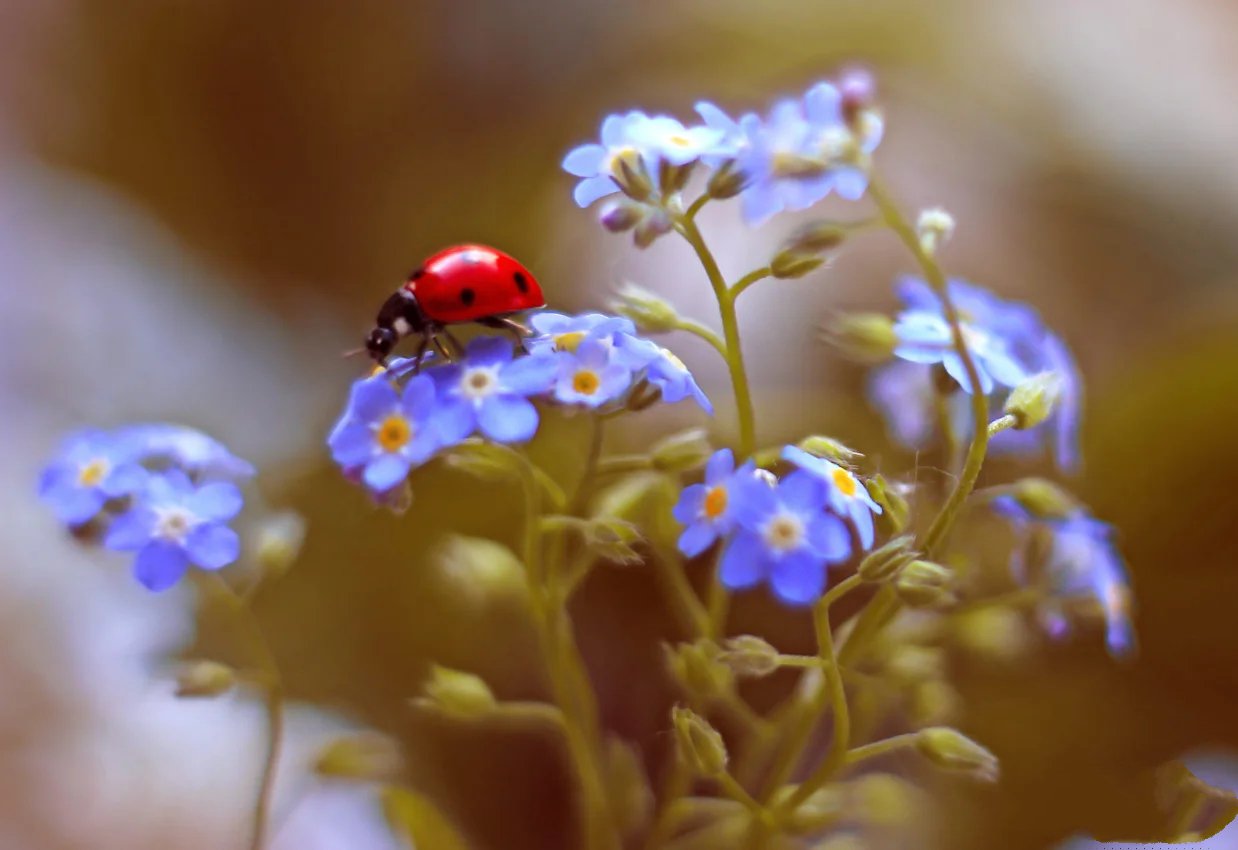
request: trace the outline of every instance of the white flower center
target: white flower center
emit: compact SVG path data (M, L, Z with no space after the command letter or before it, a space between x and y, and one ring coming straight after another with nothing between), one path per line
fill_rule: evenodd
M465 369L460 379L459 386L461 394L470 399L482 399L495 392L499 387L497 366L479 366Z
M176 543L182 543L188 534L199 521L198 517L183 507L175 506L164 508L157 508L153 536L166 541Z
M786 552L800 547L804 537L805 530L803 522L798 516L788 513L782 513L774 516L766 524L762 530L762 536L768 548L776 552Z

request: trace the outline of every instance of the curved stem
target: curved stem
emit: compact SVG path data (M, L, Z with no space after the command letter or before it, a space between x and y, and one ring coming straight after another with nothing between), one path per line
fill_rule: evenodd
M913 732L898 735L853 748L847 752L843 761L843 767L850 767L864 761L914 746L919 738L918 734Z
M591 419L591 429L589 446L581 476L574 491L568 506L568 513L576 514L582 511L589 497L593 482L597 472L605 436L605 420L594 415Z
M744 291L757 282L768 277L773 273L770 267L766 266L752 271L741 278L734 284L730 288L731 297L736 298Z
M717 333L698 321L680 317L675 324L675 328L701 338L706 342L726 360L727 355L725 342Z

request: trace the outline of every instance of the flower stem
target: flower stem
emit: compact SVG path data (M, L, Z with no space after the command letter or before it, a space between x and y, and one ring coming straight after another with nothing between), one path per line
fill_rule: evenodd
M739 429L739 453L745 458L751 455L756 448L755 419L753 404L742 352L735 302L735 294L728 286L716 261L694 220L694 206L686 213L675 218L675 227L693 249L702 265L713 289L718 305L722 324L726 358L735 396Z
M757 282L768 277L772 274L771 268L767 266L756 269L744 276L731 286L730 291L732 299L736 298L745 290Z

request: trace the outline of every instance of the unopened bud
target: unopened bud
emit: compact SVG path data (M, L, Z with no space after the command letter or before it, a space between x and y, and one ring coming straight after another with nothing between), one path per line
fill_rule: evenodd
M928 727L917 733L916 747L930 762L946 770L966 773L984 781L996 781L999 774L999 764L997 758L986 748L951 727Z
M917 234L921 247L927 255L935 255L938 249L952 236L956 226L954 218L944 209L937 207L924 210L920 213L917 223Z
M732 198L744 190L748 182L748 177L738 167L734 160L728 160L714 172L707 183L706 192L710 198L721 200Z
M831 222L812 222L797 230L794 234L783 243L784 249L807 254L821 254L836 248L845 240L847 233L845 229Z
M314 772L320 776L361 781L386 782L397 778L403 766L403 760L398 743L388 736L373 732L361 732L336 739L328 743L319 753L314 764Z
M687 695L702 700L709 700L723 693L730 688L733 682L732 669L720 659L720 653L716 645L706 640L700 640L693 643L664 647L667 664L673 677Z
M892 678L907 683L914 683L931 680L938 680L944 677L946 662L945 652L941 648L904 644L891 651L885 663L886 669Z
M775 647L762 638L752 635L741 635L727 640L721 659L737 676L748 678L760 678L771 674L779 668L781 655Z
M219 696L231 690L236 685L236 674L233 668L218 662L209 660L200 660L189 663L179 674L176 681L176 696L184 698L202 698Z
M678 497L678 491L665 475L652 471L644 471L621 477L598 492L592 502L591 513L599 517L603 516L632 522L641 527L655 529L665 514L669 514Z
M774 176L781 178L798 179L816 178L825 173L829 167L829 163L824 159L787 152L780 152L773 156L771 165Z
M725 743L720 733L702 717L689 709L677 706L672 711L672 721L679 752L692 771L698 775L708 777L717 776L725 771L728 763L728 755Z
M840 441L830 437L821 435L812 435L805 438L798 443L798 447L815 456L823 458L839 464L848 464L863 458L863 454L847 446Z
M927 607L937 605L952 600L953 572L946 567L933 562L922 560L914 560L903 568L895 582L895 587L904 604L913 607Z
M638 248L646 248L659 238L672 230L672 223L669 215L665 209L654 209L649 211L642 221L635 227L633 241Z
M1020 506L1033 516L1039 519L1051 520L1064 519L1078 512L1080 508L1079 502L1056 483L1042 478L1030 477L1015 482L1012 486L1012 496Z
M639 203L647 200L653 195L653 185L640 152L633 148L628 148L612 158L612 177L623 193Z
M496 705L496 700L488 685L478 675L435 665L431 669L431 676L424 686L424 704L450 715L463 718L474 718L483 716L493 711Z
M910 519L910 505L902 492L904 486L887 480L879 473L864 481L868 493L883 510L882 514L878 516L877 521L888 533L899 534L906 529Z
M869 773L848 783L849 812L854 818L871 826L884 827L895 827L913 821L920 814L917 810L917 804L921 803L917 788L909 782L897 776L887 773Z
M642 558L632 545L642 540L640 532L633 523L616 518L603 516L588 521L583 530L584 543L589 550L599 557L618 565L632 565L642 563Z
M668 197L683 189L691 175L695 163L690 163L683 165L674 165L666 160L661 160L659 166L659 186L663 197Z
M836 316L826 328L826 338L846 355L861 362L880 362L890 359L899 343L893 321L886 315L879 313L847 313Z
M435 549L433 557L445 579L451 584L454 596L462 597L476 604L484 604L494 599L513 597L523 599L527 593L523 567L519 560L509 548L500 543L484 538L450 534Z
M655 469L668 472L682 472L696 469L704 465L713 453L707 432L701 428L692 428L665 437L654 444L650 453Z
M643 219L645 212L643 208L627 200L622 199L609 202L604 205L598 219L605 229L613 233L624 232L633 228Z
M673 305L665 299L642 287L632 284L625 284L617 293L611 305L615 312L632 320L639 330L649 333L662 333L674 330L679 326L680 317Z
M809 254L791 250L785 249L778 252L770 262L770 269L773 277L781 279L793 279L803 277L821 266L825 262L823 258Z
M254 557L266 578L276 578L286 573L298 557L304 541L306 530L306 522L301 515L293 511L283 511L264 518L257 532Z
M1014 388L1008 397L1003 409L1006 414L1014 416L1016 421L1015 428L1021 430L1033 428L1045 421L1052 413L1060 397L1062 389L1062 381L1060 376L1053 372L1041 372L1023 381Z
M891 540L882 546L866 555L858 567L858 574L865 582L878 583L890 580L899 574L904 567L917 558L917 552L913 549L914 537L910 535L904 535Z
M646 822L654 801L640 754L633 746L616 737L607 738L604 753L604 772L608 799L620 830L625 835L629 835Z
M863 113L873 106L875 95L875 81L871 72L862 68L852 68L841 74L837 85L840 96L840 109L845 122L854 127Z
M1034 646L1034 637L1027 621L1020 611L999 605L991 605L964 612L952 618L952 634L957 644L962 648L978 656L1003 663L1008 663L1027 653Z

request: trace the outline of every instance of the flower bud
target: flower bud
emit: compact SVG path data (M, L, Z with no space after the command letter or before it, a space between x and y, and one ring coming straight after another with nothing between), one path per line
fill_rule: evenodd
M1033 516L1039 519L1053 520L1067 518L1080 510L1080 504L1076 499L1055 483L1043 478L1029 477L1015 482L1012 486L1012 497Z
M816 791L801 804L790 814L789 825L792 831L798 834L818 832L835 823L847 813L847 800L841 785L831 784ZM771 808L776 808L784 803L794 790L792 786L782 786L771 799Z
M657 472L645 471L624 476L598 491L592 502L591 513L595 516L612 518L631 522L640 527L650 529L651 534L663 525L679 495L677 488L663 475ZM674 532L678 535L678 525Z
M728 755L725 743L720 733L702 717L689 709L678 706L672 709L672 722L679 752L693 772L698 775L708 777L717 776L725 771L728 763Z
M653 445L651 455L654 467L659 470L669 472L682 472L696 469L704 465L712 455L712 451L707 432L701 428L692 428L664 437Z
M881 474L876 474L864 481L870 496L883 508L883 513L877 517L878 524L882 525L890 534L899 534L907 527L910 517L910 505L901 492L905 486L887 481Z
M914 560L903 568L895 582L895 587L904 604L913 607L928 607L951 601L953 597L951 586L953 582L953 573L949 568L933 562L922 560Z
M898 343L893 321L887 316L879 313L844 313L836 316L826 328L826 338L846 355L861 362L881 362L892 358Z
M938 680L923 681L913 687L910 693L908 711L913 726L920 727L948 722L958 716L960 707L961 699L957 691L948 683Z
M611 307L615 312L632 320L639 330L649 333L662 333L674 330L679 326L680 317L673 305L665 299L642 287L630 283L624 285L616 294L616 298L612 300Z
M923 210L918 218L916 231L921 247L926 254L933 256L944 243L949 240L955 229L955 220L946 210L937 207Z
M488 685L477 675L444 667L432 665L430 678L423 687L425 695L423 703L448 715L463 718L475 718L483 716L493 711L496 705L496 700Z
M871 826L891 828L912 822L922 814L917 810L922 801L917 788L906 780L891 774L878 772L860 776L848 784L848 813L857 820Z
M929 647L910 644L903 644L892 650L885 663L886 670L891 677L902 682L911 683L942 679L945 675L946 657L944 650L938 647Z
M957 645L975 655L1001 663L1011 662L1026 654L1034 646L1034 637L1024 616L1020 611L1005 606L991 605L964 612L952 618L952 635Z
M781 279L793 279L802 277L810 273L825 263L823 258L810 254L788 249L783 249L774 256L770 263L770 269L773 277Z
M300 553L306 533L306 521L302 516L294 511L283 511L264 518L257 532L254 557L265 578L277 578L287 572Z
M236 674L233 668L218 662L209 660L198 660L190 663L177 675L175 695L184 698L202 698L219 696L231 690L236 685Z
M687 695L700 700L707 701L727 691L733 683L733 674L731 668L720 660L719 648L710 641L702 639L695 642L664 647L667 664L672 676Z
M603 766L608 799L621 831L626 837L647 822L654 800L640 755L634 746L616 737L609 737L605 743Z
M319 753L314 763L314 772L320 776L361 781L384 782L397 778L403 766L403 761L399 744L390 737L374 732L361 732L338 738L328 743Z
M955 772L964 772L984 781L996 781L999 774L999 764L997 758L987 749L953 728L937 726L924 729L917 732L916 747L930 762L943 769Z
M744 190L748 182L748 177L738 167L734 160L728 160L711 175L706 187L706 192L710 198L721 200L732 198Z
M819 221L810 223L800 228L782 244L785 250L794 251L806 254L822 254L837 247L846 239L847 231L836 224L825 221Z
M686 185L694 167L695 163L688 163L684 165L674 165L663 159L659 164L658 172L660 189L663 197L668 197L682 190Z
M914 536L905 535L893 539L864 557L858 568L858 574L865 582L878 583L887 581L898 575L903 568L917 558L917 552L911 548L914 543Z
M470 439L452 448L445 456L445 461L449 466L485 481L501 481L520 475L517 458L506 448L477 439Z
M1006 414L1014 416L1016 420L1016 429L1023 430L1033 428L1045 421L1051 414L1061 394L1062 382L1060 375L1053 372L1041 372L1025 380L1015 387L1008 397L1003 409Z
M612 177L623 193L637 202L647 201L653 195L653 185L640 153L634 148L628 148L612 158Z
M643 558L632 546L643 538L634 523L612 517L600 517L589 521L584 525L584 543L589 550L599 557L618 565L627 566L641 563Z
M815 456L827 459L838 464L849 464L864 457L862 453L852 449L836 439L820 435L812 435L805 438L798 443L798 447Z
M741 635L727 640L721 659L735 675L746 678L759 678L774 673L779 667L781 655L775 647L762 638L752 635Z
M527 591L523 567L519 560L509 548L495 541L483 538L452 534L447 536L435 549L432 556L441 573L452 588L453 595L467 599L475 604L484 604L494 599L507 598L525 599Z
M863 113L872 107L875 99L875 82L871 72L863 68L853 68L844 72L839 78L837 86L840 96L840 109L843 117L847 124L854 127Z
M784 151L774 155L771 163L773 175L778 178L805 179L819 177L829 169L829 162L820 158L804 156L799 154Z
M672 223L669 215L665 209L655 209L648 212L642 221L635 228L633 242L640 249L646 248L659 238L672 230Z
M624 232L633 228L643 219L645 212L643 208L627 200L621 199L604 204L598 219L605 229L613 233Z

